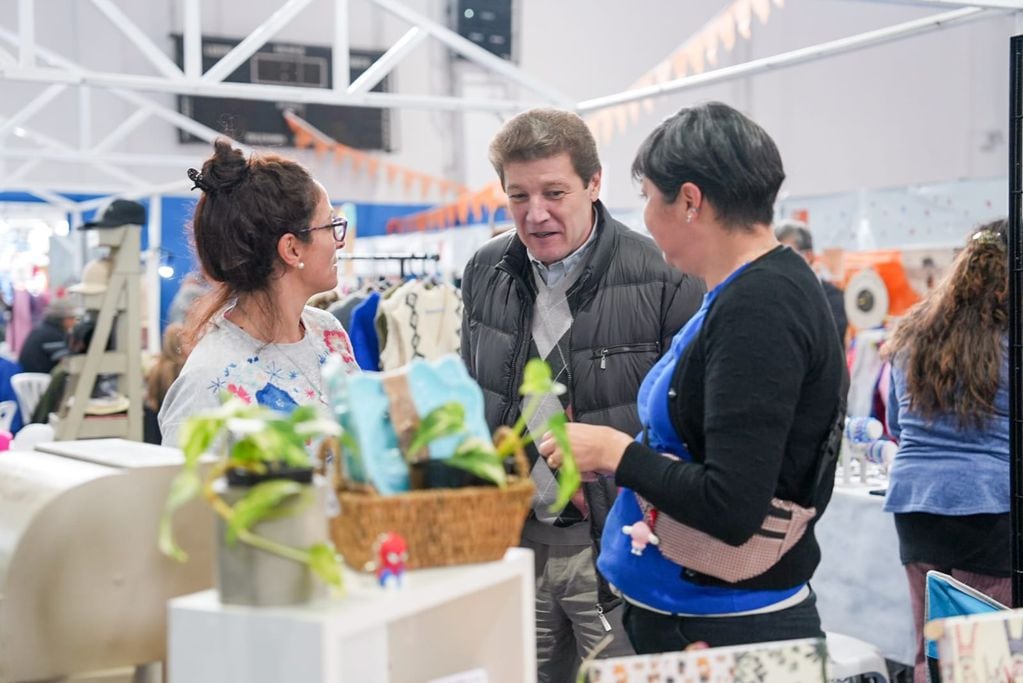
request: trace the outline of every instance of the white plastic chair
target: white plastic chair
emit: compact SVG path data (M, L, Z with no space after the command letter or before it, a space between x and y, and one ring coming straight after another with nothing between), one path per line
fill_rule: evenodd
M50 442L54 441L55 433L53 427L43 424L35 423L26 425L16 434L10 445L10 450L15 451L30 451L34 450L37 444Z
M15 417L18 409L18 405L16 401L12 400L9 400L0 402L0 431L10 432Z
M11 384L19 403L24 421L29 421L41 397L48 387L52 377L47 373L22 372L11 376Z
M886 661L874 645L853 637L828 631L825 636L828 656L828 680L832 682L852 680L876 683L889 683Z

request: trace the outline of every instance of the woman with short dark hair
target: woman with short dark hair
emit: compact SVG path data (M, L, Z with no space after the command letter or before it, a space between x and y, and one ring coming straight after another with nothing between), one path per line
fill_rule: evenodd
M191 168L188 174L202 194L196 207L192 227L194 246L204 278L214 286L189 317L189 338L197 341L183 369L168 391L158 416L164 445L178 446L179 429L192 414L217 405L225 392L249 403L255 402L287 413L300 404L325 404L320 368L330 353L339 353L350 372L358 371L347 334L331 314L305 305L312 295L337 287L337 250L344 246L348 221L335 215L325 189L298 163L273 154L254 154L248 158L225 140L216 141L214 154L204 163L201 172Z
M1009 377L1008 346L1008 258L1005 219L978 227L956 258L945 278L900 320L882 353L893 362L888 417L891 433L899 440L899 449L891 469L885 510L894 513L902 560L909 584L918 642L914 681L927 681L922 635L926 573L931 569L947 573L1007 605L1011 603L1010 553Z
M659 125L642 144L633 165L634 176L643 183L646 225L670 264L705 279L708 291L700 308L644 380L637 401L645 431L638 438L604 427L568 424L569 438L581 471L611 473L622 490L606 522L597 566L626 600L625 626L638 653L680 650L697 641L719 646L823 635L809 581L821 555L812 528L831 496L837 428L844 417L845 363L818 279L802 257L779 245L772 230L773 204L785 174L775 143L760 126L727 105L712 103L682 110ZM539 447L554 467L561 463L561 451L549 437ZM687 546L673 542L681 526L703 540ZM773 561L749 562L765 542L775 548ZM773 528L784 530L787 547L782 547ZM744 573L735 572L737 564L750 565ZM683 560L694 549L704 555Z

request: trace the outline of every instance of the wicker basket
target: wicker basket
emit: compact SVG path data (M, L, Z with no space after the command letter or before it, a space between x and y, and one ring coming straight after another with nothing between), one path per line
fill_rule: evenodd
M490 486L422 490L389 496L352 488L341 476L335 480L341 514L330 519L330 532L335 546L350 567L361 569L373 560L373 546L380 534L394 531L406 539L409 557L407 567L411 569L499 560L507 549L518 544L523 524L530 509L535 488L528 474L528 462L520 450L515 456L517 475L511 475L505 488Z

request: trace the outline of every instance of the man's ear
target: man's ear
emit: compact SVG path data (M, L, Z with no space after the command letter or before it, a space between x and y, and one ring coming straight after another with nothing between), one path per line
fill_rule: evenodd
M590 180L590 182L587 187L588 195L591 201L595 201L599 198L602 176L602 169L598 169L594 174Z

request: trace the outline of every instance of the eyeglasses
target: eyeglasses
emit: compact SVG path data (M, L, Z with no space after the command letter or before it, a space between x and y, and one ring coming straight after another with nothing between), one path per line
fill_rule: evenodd
M325 229L332 229L335 241L339 242L343 242L346 237L348 225L348 220L343 217L333 217L330 223L325 225L300 229L294 232L299 233L310 232Z

